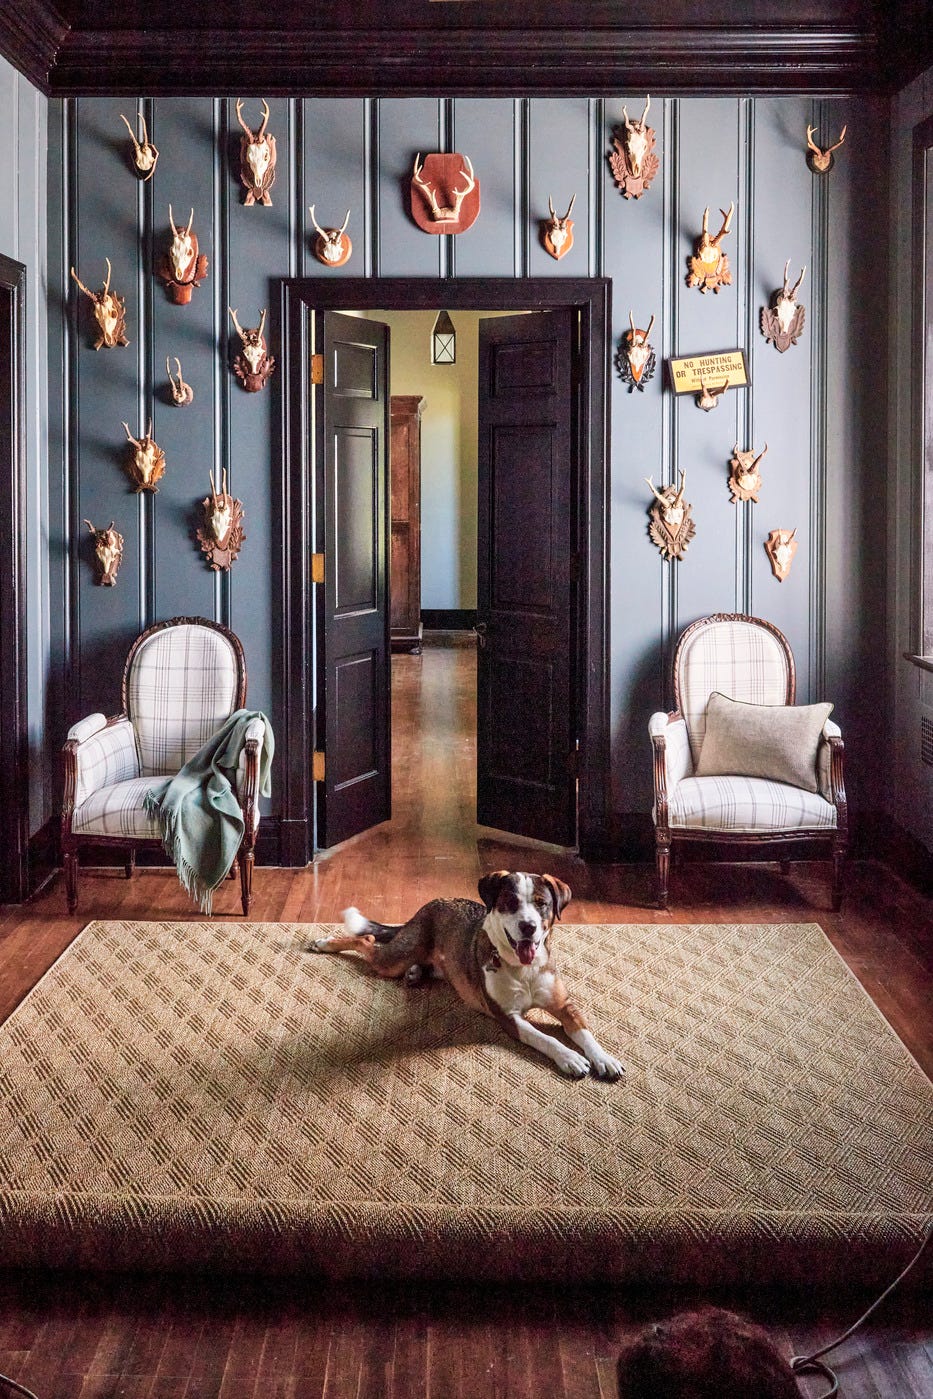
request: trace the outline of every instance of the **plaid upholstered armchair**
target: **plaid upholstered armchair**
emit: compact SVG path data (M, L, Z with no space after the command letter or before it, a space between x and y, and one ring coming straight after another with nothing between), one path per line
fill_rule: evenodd
M741 614L716 614L693 623L682 633L674 657L674 713L654 713L648 724L654 759L654 809L658 906L667 908L670 856L674 842L693 841L722 846L746 845L765 850L803 842L827 846L833 862L833 909L841 907L843 870L848 834L841 729L829 719L830 704L795 706L795 661L785 636L769 622Z
M79 855L81 846L116 847L126 851L126 877L132 877L137 847L162 847L159 822L145 810L144 801L149 791L163 792L171 778L245 702L247 681L244 653L239 639L225 627L206 619L181 617L153 625L136 640L127 656L122 683L122 714L109 718L96 713L71 726L63 751L65 768L62 825L62 845L69 912L77 908ZM236 795L246 824L239 853L243 913L248 914L251 903L255 840L259 822L258 799L260 752L265 730L261 718L249 726L239 764Z

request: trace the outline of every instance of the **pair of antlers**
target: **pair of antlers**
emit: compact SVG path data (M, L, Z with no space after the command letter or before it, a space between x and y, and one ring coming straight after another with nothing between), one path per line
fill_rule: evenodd
M709 212L709 205L705 208L702 225L703 240L717 247L723 237L730 231L731 223L735 208L734 201L730 201L729 212L719 209L724 221L718 234L710 239L708 230Z
M264 139L265 131L269 120L270 112L268 104L264 98L262 101L263 117L259 128L254 133L244 120L242 114L243 99L236 99L236 113L237 119L252 144L257 144Z
M311 205L309 211L313 224L319 235L334 242L345 233L348 224L351 211L348 209L344 222L339 229L324 229L318 223L315 216L315 206Z
M743 467L743 472L747 473L752 471L756 468L768 451L768 444L765 443L764 449L752 462L748 467ZM733 449L733 456L740 460L739 449L739 444L736 442Z
M266 314L266 309L262 309L258 327L244 331L239 322L237 309L228 308L235 327L244 344L255 343L262 340Z
M576 193L574 193L568 206L566 213L562 216L558 216L555 211L551 197L548 198L548 204L551 223L561 224L565 223L569 217L574 205L576 197Z
M667 487L664 492L658 490L654 485L652 477L644 478L655 496L664 509L670 509L680 505L683 499L685 488L685 470L680 469L680 486L672 500L667 496L666 492L672 489L673 484Z
M647 329L642 332L637 330L635 324L633 311L630 310L629 317L633 343L635 343L635 337L639 335L643 337L641 343L645 343L649 336L655 320L655 315L651 316Z
M629 119L626 106L623 104L623 116L626 130L631 131L634 129L644 129L650 106L650 95L647 95L645 107L642 115L640 119L633 123Z
M110 284L112 271L110 259L106 257L107 269L107 277L104 285L102 289L99 293L94 293L80 280L73 266L70 269L72 277L80 289L94 302L100 302L105 300L109 295Z
M475 188L476 182L470 158L464 155L464 166L459 173L467 180L467 184L462 190L458 189L451 191L453 203L447 206L439 206L434 190L421 176L421 159L419 151L414 159L413 180L424 193L429 202L433 218L445 221L454 221L458 218L464 198Z
M173 217L173 213L171 204L169 204L169 219L173 234L177 238L183 235L186 239L190 235L193 222L193 215L194 213L193 206L190 211L189 222L187 227L184 231L184 235L180 234L178 229L175 224Z

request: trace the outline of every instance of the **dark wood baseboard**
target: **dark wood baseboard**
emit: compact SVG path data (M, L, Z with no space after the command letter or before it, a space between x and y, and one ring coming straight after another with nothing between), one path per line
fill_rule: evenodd
M892 818L881 812L874 811L861 814L854 826L852 852L856 858L882 861L895 873L924 895L933 896L933 854L921 841Z
M421 613L422 627L427 630L462 630L469 631L476 625L477 617L477 609L422 609Z

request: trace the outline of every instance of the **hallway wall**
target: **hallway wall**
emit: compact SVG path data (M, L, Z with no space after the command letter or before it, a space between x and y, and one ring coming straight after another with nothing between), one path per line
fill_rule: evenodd
M633 854L651 802L647 715L667 702L671 652L682 627L707 611L748 609L785 630L796 652L800 700L832 699L847 738L854 809L876 802L878 695L883 688L885 408L883 356L868 353L887 317L886 268L872 251L887 214L884 101L789 98L651 98L662 168L643 199L625 201L613 184L607 156L623 104L640 113L645 94L627 93L608 99L279 99L269 102L279 161L272 208L244 208L238 176L239 133L232 98L81 99L53 105L51 307L64 333L52 348L54 410L62 412L61 499L53 508L51 554L55 663L68 697L47 738L51 750L77 715L116 704L120 657L141 627L177 612L200 612L232 625L247 643L251 704L277 715L280 693L278 539L273 487L281 470L279 376L263 394L244 394L230 372L229 304L248 325L268 306L267 338L278 357L278 279L297 276L609 276L613 284L613 352L633 312L640 327L654 314L658 372L643 394L630 394L611 368L611 595L612 837L620 854ZM406 193L414 154L440 148L468 153L481 183L483 209L474 227L458 238L425 236L409 216ZM669 356L740 347L748 353L751 388L728 393L709 415L669 391L661 361ZM221 468L245 505L247 541L229 576L211 575L191 535L198 503ZM168 241L168 203L185 220L189 209L211 272L187 308L170 305L151 268ZM648 477L667 483L683 468L698 530L683 562L665 563L647 537ZM127 297L130 348L93 352L87 304L66 277L73 262L86 283L100 285L106 255L113 260L115 288ZM716 296L685 287L685 273L706 204L714 221L733 199L737 207L727 246L735 281ZM794 275L806 263L806 329L799 344L780 356L758 331L759 309L780 281L786 258ZM133 495L123 472L125 419L137 435L150 419L168 465L157 495ZM117 588L101 590L92 579L84 519L118 523L127 549ZM768 448L760 504L731 505L726 484L734 442ZM355 252L345 267L325 271L312 256L311 202L321 223L339 223L348 207ZM151 182L139 184L128 166L123 111L132 119L138 106L162 155ZM558 264L539 243L549 195L562 208L575 192L575 246ZM813 176L804 159L807 123L827 139L848 121L849 135L829 176ZM800 549L787 581L772 578L762 541L776 527L797 528ZM166 400L165 355L179 355L196 402L182 411ZM258 120L259 100L249 99L244 114Z

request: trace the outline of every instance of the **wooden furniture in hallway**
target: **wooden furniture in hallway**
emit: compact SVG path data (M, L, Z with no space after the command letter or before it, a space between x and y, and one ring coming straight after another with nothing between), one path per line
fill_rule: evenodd
M421 602L421 419L426 399L416 395L392 395L391 400L391 432L390 455L391 500L390 622L391 650L396 651L419 652L422 644Z

